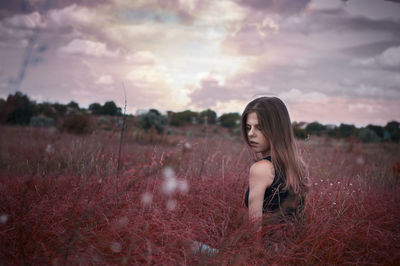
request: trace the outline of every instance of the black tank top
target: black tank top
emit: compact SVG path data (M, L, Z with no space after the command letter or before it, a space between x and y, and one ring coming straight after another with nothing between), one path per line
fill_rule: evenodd
M273 182L266 190L264 194L263 210L263 214L264 213L268 211L273 211L277 210L280 206L281 202L283 202L289 195L289 191L282 188L285 186L285 173L283 172L282 176L277 176L277 173L275 176ZM246 192L244 201L247 208L248 208L248 205L249 191L250 193L249 186ZM266 160L271 161L271 156L267 157L262 159Z

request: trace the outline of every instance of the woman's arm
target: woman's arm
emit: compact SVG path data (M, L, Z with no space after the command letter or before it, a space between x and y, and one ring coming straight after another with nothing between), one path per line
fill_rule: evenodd
M253 222L257 231L261 231L262 222L261 218L263 213L263 207L264 195L266 190L272 183L274 179L274 169L272 163L268 161L263 160L255 163L251 166L250 170L249 179L249 186L250 190L249 197L249 217L251 222Z

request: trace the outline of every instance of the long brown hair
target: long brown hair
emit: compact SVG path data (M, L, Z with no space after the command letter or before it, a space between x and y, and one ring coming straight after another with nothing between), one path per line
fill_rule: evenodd
M262 133L270 143L271 155L271 160L276 172L278 176L285 179L285 189L291 189L294 193L298 193L304 195L309 186L308 173L307 168L299 154L295 141L289 113L284 103L278 97L260 97L250 102L246 107L242 114L241 121L241 127L242 135L247 145L250 146L246 128L247 118L248 114L254 112L257 114L258 122Z

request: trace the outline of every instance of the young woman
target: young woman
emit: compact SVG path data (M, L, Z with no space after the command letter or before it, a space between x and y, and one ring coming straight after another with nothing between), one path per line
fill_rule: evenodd
M253 152L255 163L251 166L249 176L249 186L246 192L245 199L245 204L249 210L249 218L255 224L257 232L261 230L262 224L266 224L285 221L302 220L303 216L305 195L308 187L308 177L306 168L298 153L295 142L289 114L285 105L279 98L273 97L261 97L250 102L246 107L242 115L241 122L242 134L246 143Z

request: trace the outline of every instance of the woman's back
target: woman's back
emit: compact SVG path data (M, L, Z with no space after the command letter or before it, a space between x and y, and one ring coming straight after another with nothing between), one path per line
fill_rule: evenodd
M272 221L281 222L288 220L293 221L299 221L303 222L304 218L304 207L305 201L304 197L294 193L291 189L284 189L285 185L285 174L284 172L280 175L275 175L273 183L268 187L266 189L264 195L263 209L263 213L268 213L268 215L264 218L268 220L268 223ZM250 192L250 188L248 188L246 192L244 201L247 208L248 206L249 196ZM267 156L269 157L263 158L265 160L271 161L271 156Z

